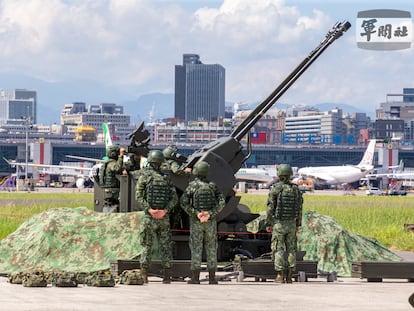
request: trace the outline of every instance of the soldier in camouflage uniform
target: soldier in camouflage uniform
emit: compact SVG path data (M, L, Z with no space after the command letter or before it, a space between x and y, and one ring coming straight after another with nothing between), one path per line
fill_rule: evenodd
M152 150L148 156L148 166L143 169L137 182L136 187L136 200L144 210L144 216L141 228L140 236L141 244L143 248L140 260L142 273L146 283L148 282L147 275L147 271L151 263L152 246L154 237L157 237L159 246L160 256L164 272L163 284L167 284L171 283L172 240L170 225L169 214L171 210L178 202L178 197L174 186L167 175L163 174L160 169L161 166L164 161L164 157L161 151L157 150Z
M220 192L215 184L207 180L207 176L209 172L209 163L202 161L195 164L192 172L196 177L194 181L190 182L180 199L181 205L184 210L190 217L190 239L189 244L191 252L191 263L192 277L188 284L200 284L199 278L201 269L203 242L204 241L207 262L207 266L209 273L209 284L218 284L215 278L215 274L217 266L217 249L218 245L217 238L217 228L216 215L225 207L225 201L224 197Z
M178 152L177 148L174 146L167 146L162 152L164 156L165 160L162 166L162 170L167 172L179 176L184 176L189 179L190 173L192 171L187 171L181 168L180 163L176 160L182 157ZM188 228L189 224L188 219L184 212L181 208L179 202L178 202L171 212L171 227L175 229L181 229ZM176 189L178 196L181 196L182 192L180 189Z
M181 176L184 175L189 175L189 173L182 169L180 164L177 162L177 158L181 156L178 153L178 149L173 146L167 146L162 152L164 156L165 160L165 162L162 167L163 169L171 171L173 174Z
M269 192L267 204L267 231L272 233L272 240L271 245L276 273L276 277L275 281L279 283L292 283L292 275L295 270L296 266L297 231L301 225L303 200L302 195L297 185L291 183L290 178L293 172L289 164L282 164L278 169L277 174L279 178L279 182L273 185Z
M114 145L107 148L106 155L109 158L103 164L99 171L99 183L104 192L104 197L103 212L109 213L116 212L119 206L119 201L120 183L116 175L122 174L123 164L123 155L125 151L124 149L118 146Z

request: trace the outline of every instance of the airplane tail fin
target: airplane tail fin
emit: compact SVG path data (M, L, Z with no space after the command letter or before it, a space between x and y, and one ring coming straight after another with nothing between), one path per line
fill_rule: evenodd
M404 170L404 161L402 159L400 160L399 169L398 167L399 172L403 172Z
M359 167L363 167L368 165L371 166L373 165L373 160L375 149L376 141L375 139L371 139L369 143L367 148L361 161L358 165Z
M108 148L108 147L113 145L113 144L109 129L108 124L104 122L103 125L103 131L105 147Z

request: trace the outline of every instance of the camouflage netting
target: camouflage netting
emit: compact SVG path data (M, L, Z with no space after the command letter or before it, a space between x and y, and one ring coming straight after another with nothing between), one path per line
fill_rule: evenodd
M298 236L298 249L306 251L305 260L311 260L318 261L318 269L327 272L331 272L336 271L339 276L351 276L351 267L352 261L401 261L402 259L379 243L377 240L359 235L346 230L337 223L333 218L319 214L316 212L307 212L303 214L302 224L302 228Z
M84 207L74 208L61 208L51 209L36 215L26 221L14 232L0 242L0 274L8 274L12 272L21 272L33 269L47 271L62 270L74 272L90 272L109 269L109 259L131 259L139 257L141 250L138 234L142 212L111 214L98 213L91 211ZM402 259L387 249L375 240L355 234L345 230L332 218L313 212L307 212L303 214L302 228L298 236L298 249L307 251L304 260L313 260L318 261L318 269L328 272L336 271L339 276L351 276L351 261L398 261ZM249 230L255 232L259 222L264 216L249 224Z
M379 243L377 240L359 235L346 230L331 217L323 215L313 211L304 212L302 219L302 225L301 229L298 233L298 250L307 251L304 260L318 261L318 269L327 272L331 272L335 271L339 276L351 276L351 269L352 261L401 261L402 259ZM260 230L264 230L265 213L261 213L260 217L252 222L248 226L248 230L252 232L256 232Z
M142 212L111 214L98 213L91 211L84 207L73 208L59 208L51 209L33 216L25 222L13 233L6 238L0 241L0 273L5 274L35 269L46 271L62 270L76 272L92 272L110 268L109 259L132 259L139 255L141 251L138 234L142 216Z

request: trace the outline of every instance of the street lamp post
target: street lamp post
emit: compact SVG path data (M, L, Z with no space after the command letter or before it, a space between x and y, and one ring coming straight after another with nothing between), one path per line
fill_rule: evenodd
M27 118L26 120L25 143L25 182L27 181L28 175L28 136L29 128Z
M28 153L29 155L28 142L29 131L31 124L31 117L29 116L27 116L23 118L25 122L25 181L27 181L28 175Z

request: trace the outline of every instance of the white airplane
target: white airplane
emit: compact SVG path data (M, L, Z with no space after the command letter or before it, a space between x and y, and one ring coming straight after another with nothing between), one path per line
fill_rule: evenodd
M265 168L241 168L236 172L235 177L238 181L255 181L263 183L271 183L274 179Z
M409 180L414 180L414 170L410 169L404 170L404 164L403 160L401 160L398 166L389 166L388 168L392 170L393 171L382 173L377 173L367 174L366 178L375 178L384 177L392 179Z
M68 176L76 176L76 187L82 189L86 186L88 182L93 182L93 174L97 167L101 166L105 160L106 156L102 159L86 158L87 157L69 156L66 157L87 161L93 162L97 163L93 167L87 166L56 165L44 164L26 163L7 160L8 159L2 158L13 167L19 166L24 170L26 166L31 167L36 170L43 174L55 175ZM106 148L107 148L113 144L112 141L107 123L103 123L103 128L104 140Z
M298 171L299 176L307 178L312 178L316 183L326 185L332 185L352 183L358 181L369 173L374 169L373 162L373 156L374 156L376 140L374 139L369 142L368 146L360 163L356 165L331 166L309 167L300 168Z

